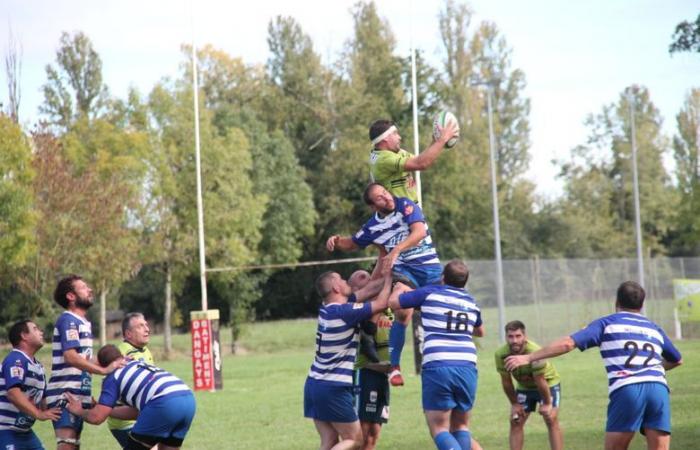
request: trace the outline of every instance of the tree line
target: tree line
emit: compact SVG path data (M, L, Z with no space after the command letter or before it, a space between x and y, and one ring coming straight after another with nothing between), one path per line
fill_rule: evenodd
M162 79L146 94L131 88L126 99L113 96L102 77L102 64L98 51L84 32L62 33L53 63L47 65L40 121L29 130L18 125L21 57L12 45L5 58L9 97L0 125L0 325L27 316L47 325L57 314L50 298L57 279L65 273L77 272L92 282L104 308L136 309L165 324L167 350L170 327L188 323L188 311L199 308L199 294L191 48L185 45L178 77ZM700 201L698 155L700 148L700 89L692 88L676 117L677 131L673 138L663 135L661 116L647 87L632 84L586 120L589 136L558 164L565 191L558 199L537 197L534 183L523 178L530 161L530 100L523 95L527 75L511 63L512 48L494 22L474 23L471 7L449 0L437 16L442 48L441 63L433 65L417 52L417 98L421 149L430 143L433 114L445 108L455 113L461 125L461 141L423 175L424 209L442 258L492 259L493 244L486 93L480 83L490 83L493 92L497 174L503 256L507 258L544 257L586 258L630 256L635 252L631 157L630 101L635 115L643 238L650 255L697 255L700 243ZM353 233L369 215L360 195L368 180L368 125L377 118L392 118L402 130L405 148L413 148L410 56L398 53L390 22L379 16L375 2L357 3L352 10L353 33L335 59L324 64L310 37L293 17L276 17L268 24L268 61L252 65L208 44L197 50L207 267L233 267L329 259L323 244L330 233ZM311 285L320 268L238 270L208 273L209 306L221 310L223 323L230 324L236 338L246 320L313 315L318 304ZM675 158L675 171L669 174L662 161L668 152Z

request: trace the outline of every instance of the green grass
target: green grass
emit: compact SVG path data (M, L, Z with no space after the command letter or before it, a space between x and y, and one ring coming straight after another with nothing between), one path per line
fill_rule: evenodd
M302 417L302 388L314 351L315 319L256 323L248 327L241 342L245 354L224 356L224 390L215 393L197 392L197 415L183 448L190 449L310 449L318 447L318 438L312 423ZM601 360L596 350L582 352L575 351L554 361L562 377L562 403L560 417L567 449L602 448L607 400L607 384ZM473 433L486 449L505 449L508 445L508 403L501 390L499 377L494 369L493 354L497 344L496 311L486 310L484 315L490 336L480 342L479 370L480 374L478 393L471 426ZM682 341L677 344L684 356L685 365L668 373L668 378L672 391L673 448L684 449L695 448L700 440L700 429L697 425L696 410L700 400L700 347L697 341ZM391 420L383 429L379 449L429 449L434 447L427 431L420 404L420 378L409 374L406 386L392 390ZM173 341L179 357L170 361L161 361L160 365L191 384L191 363L186 355L189 344L189 335L175 335ZM83 433L83 449L106 449L119 448L103 424L98 427L88 425ZM546 428L538 415L532 415L526 428L526 449L548 449ZM556 318L571 329L578 329L582 311L592 306L570 307L568 318L563 316L567 311L552 305L545 317ZM46 448L54 448L51 424L42 422L34 426ZM532 308L510 309L507 319L522 317L536 330ZM155 336L152 345L158 355L163 337ZM230 332L222 330L224 348L230 347ZM639 435L633 442L632 449L646 448ZM404 367L410 367L411 351L404 351ZM47 347L40 352L40 358L47 364L49 352ZM95 390L99 388L99 377L96 377Z

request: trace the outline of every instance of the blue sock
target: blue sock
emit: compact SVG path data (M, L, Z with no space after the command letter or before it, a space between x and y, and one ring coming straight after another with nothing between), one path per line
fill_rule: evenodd
M452 433L454 437L458 442L461 447L461 450L471 450L471 433L467 430L459 430Z
M447 431L443 431L434 437L434 441L438 450L460 450L460 445L458 441Z
M396 366L400 365L401 355L405 341L406 331L406 325L394 320L390 329L389 338L390 362L392 366Z

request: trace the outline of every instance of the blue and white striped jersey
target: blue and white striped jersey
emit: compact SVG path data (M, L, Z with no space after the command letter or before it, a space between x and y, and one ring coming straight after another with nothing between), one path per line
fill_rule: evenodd
M474 299L466 290L446 285L430 285L399 295L399 301L402 308L421 308L421 322L424 330L423 367L476 365L477 360L476 347L473 341L473 335L474 328L482 325L481 312Z
M322 305L319 310L318 324L316 338L316 354L308 375L309 377L317 380L351 386L353 382L353 373L359 339L359 322L372 317L371 303L354 303L354 295L351 295L349 302L344 304L333 303Z
M88 320L68 311L66 311L59 316L53 331L52 348L52 368L46 395L48 407L53 407L61 398L63 393L67 391L79 398L84 406L91 406L91 383L92 379L90 373L66 364L64 357L64 351L71 349L75 349L79 355L88 360L92 358L92 331L91 324Z
M9 399L7 395L8 390L15 387L19 387L24 395L39 408L45 393L46 383L43 366L34 358L17 349L13 349L2 362L2 367L0 371L0 430L8 430L24 432L30 430L35 421L33 417L21 412Z
M119 400L124 404L141 410L148 402L158 398L180 395L191 392L188 386L178 378L166 371L142 361L135 360L109 374L103 381L102 388L98 403L113 408Z
M666 385L665 370L662 365L662 358L675 363L680 360L681 356L666 334L659 326L640 314L628 312L619 312L614 314L600 318L592 322L585 328L571 335L578 348L582 351L592 347L600 347L600 352L604 362L608 378L609 394L623 386L636 383L657 382Z
M378 213L374 214L352 238L353 242L361 248L365 248L372 244L382 246L389 253L397 245L405 240L410 235L410 225L416 222L425 222L421 208L413 202L407 198L395 198L395 210L390 214L381 218ZM431 236L426 224L427 236L415 246L402 252L397 259L395 265L421 265L440 264L439 258L433 245Z

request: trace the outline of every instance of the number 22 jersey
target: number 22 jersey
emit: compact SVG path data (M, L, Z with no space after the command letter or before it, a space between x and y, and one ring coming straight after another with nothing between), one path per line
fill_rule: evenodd
M640 314L629 312L619 312L595 320L583 329L570 336L581 351L594 347L600 347L600 353L607 370L609 394L623 386L636 383L656 382L666 385L665 370L662 364L662 358L675 363L681 359L681 355L664 331L656 324Z

